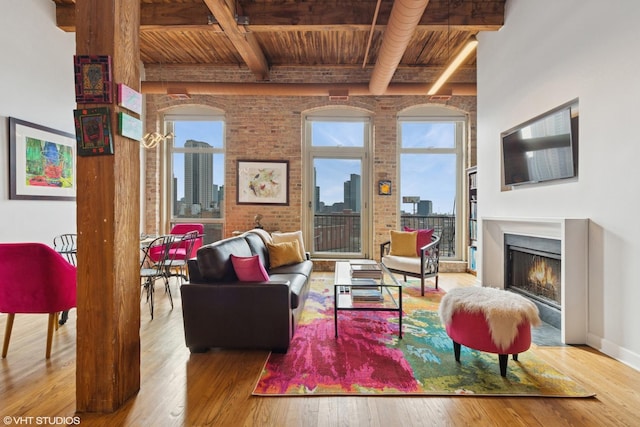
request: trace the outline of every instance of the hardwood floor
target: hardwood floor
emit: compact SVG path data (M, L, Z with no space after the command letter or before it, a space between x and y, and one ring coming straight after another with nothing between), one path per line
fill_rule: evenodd
M55 333L51 359L45 360L46 329L47 315L17 315L7 358L0 361L2 372L0 383L0 413L5 425L63 425L100 426L423 426L475 425L544 426L640 426L640 372L587 347L537 347L536 354L598 395L594 398L581 399L559 398L394 397L252 397L251 393L268 354L264 351L242 351L220 350L191 355L185 346L179 292L174 284L175 309L170 310L168 298L161 292L157 292L155 318L151 322L145 302L141 304L142 379L140 392L113 414L75 414L75 310L71 311L69 321ZM442 274L439 285L445 290L471 284L475 278L465 274ZM7 316L0 316L0 330L4 331Z

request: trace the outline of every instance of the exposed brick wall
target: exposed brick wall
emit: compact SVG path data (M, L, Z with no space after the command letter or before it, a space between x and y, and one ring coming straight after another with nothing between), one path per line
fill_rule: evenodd
M303 114L312 109L330 106L349 106L370 111L373 118L373 169L369 185L376 189L373 193L373 255L377 257L379 244L387 238L389 230L399 228L397 173L397 113L409 107L429 104L446 105L469 114L471 143L467 153L475 153L476 97L455 97L447 101L431 102L427 96L400 96L350 97L348 101L330 101L327 97L293 96L225 96L195 95L189 100L176 100L160 95L146 95L146 132L153 131L159 126L158 113L179 105L203 105L217 108L225 112L226 134L225 181L225 236L229 236L235 230L245 230L252 225L255 214L259 212L264 215L263 224L267 229L289 231L302 228L302 160ZM288 160L290 169L289 206L253 206L236 204L236 162L240 159L267 160ZM147 81L193 81L254 82L254 77L249 72L231 67L225 69L202 67L148 67L145 71ZM349 82L368 82L370 71L357 68L338 69L289 67L271 70L271 83L304 83L309 81L330 83ZM158 170L162 149L146 151L146 231L159 230L160 185ZM408 69L400 69L394 77L394 82L423 82L427 73ZM392 196L377 195L377 182L382 179L392 180ZM455 82L473 82L475 78L462 69ZM465 167L475 163L475 157L467 156Z

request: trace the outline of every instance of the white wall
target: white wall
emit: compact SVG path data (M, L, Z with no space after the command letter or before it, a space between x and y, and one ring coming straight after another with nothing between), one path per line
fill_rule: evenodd
M9 200L9 168L8 117L13 117L33 123L74 134L73 113L75 102L73 67L73 56L75 52L75 33L66 33L55 26L55 3L49 0L3 0L0 19L0 110L0 242L33 241L51 244L54 235L66 232L76 232L76 203L72 201L53 201Z
M480 217L564 217L589 218L588 344L640 370L640 275L637 263L640 259L640 205L638 185L640 181L640 143L637 130L640 95L640 2L633 0L618 0L604 3L598 0L507 0L505 26L498 32L480 34L478 53L478 180ZM577 181L523 187L501 193L500 132L575 98L579 98L579 177Z

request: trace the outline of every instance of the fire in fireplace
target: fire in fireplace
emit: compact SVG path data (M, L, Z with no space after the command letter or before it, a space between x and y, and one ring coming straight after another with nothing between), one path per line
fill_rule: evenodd
M506 257L506 288L519 293L557 309L561 309L561 254L560 241L551 239L517 235L505 235Z

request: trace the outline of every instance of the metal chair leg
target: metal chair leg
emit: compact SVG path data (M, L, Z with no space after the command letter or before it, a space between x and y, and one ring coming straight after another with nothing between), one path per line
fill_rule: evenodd
M60 316L59 323L59 325L64 325L68 319L69 311L67 310L68 311L63 311Z
M150 312L151 319L153 320L154 314L154 280L150 280L148 291L148 301Z
M165 293L168 294L170 301L171 307L173 310L174 306L172 296L170 288L169 277L165 277Z

